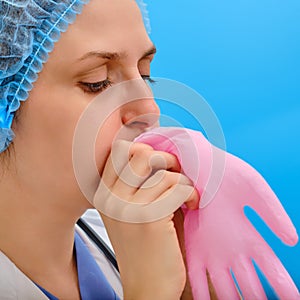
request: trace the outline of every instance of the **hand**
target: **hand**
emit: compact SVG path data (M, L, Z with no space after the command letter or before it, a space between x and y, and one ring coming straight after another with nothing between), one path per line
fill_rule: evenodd
M99 211L103 220L115 252L119 267L123 286L125 299L179 299L183 291L186 280L186 272L173 220L174 213L185 201L190 208L198 206L199 198L189 179L178 172L180 168L176 157L170 154L153 150L150 146L138 143L133 144L125 141L117 141L113 146L105 167L102 178L95 196L94 204L96 208L101 208L105 204L106 208L110 207L111 216L108 216ZM124 210L120 212L114 208L114 204L121 199L130 204L147 204L156 201L167 202L171 199L176 205L173 210L163 218L151 222L129 223L117 219L124 217ZM130 214L130 209L126 212ZM155 182L158 177L161 178Z
M262 177L251 167L240 159L213 146L205 139L201 133L189 130L176 128L158 128L141 136L136 140L150 145L156 150L167 151L177 156L186 175L193 180L196 188L202 194L200 204L206 197L207 206L198 210L190 210L183 208L185 215L185 241L188 270L193 293L195 299L209 299L209 291L206 276L208 272L218 298L228 300L241 299L231 275L230 270L234 273L244 299L266 299L266 296L255 271L252 260L254 260L265 275L276 292L279 298L292 300L300 298L297 288L281 263L272 250L255 229L246 217L243 210L245 206L250 206L259 214L282 241L289 245L296 245L298 237L295 229L276 196ZM215 166L213 154L224 159L223 176L218 187L214 191L208 190L209 180L213 175ZM207 197L213 194L212 202L207 202ZM198 159L200 163L200 170L196 169ZM191 151L196 148L196 152Z

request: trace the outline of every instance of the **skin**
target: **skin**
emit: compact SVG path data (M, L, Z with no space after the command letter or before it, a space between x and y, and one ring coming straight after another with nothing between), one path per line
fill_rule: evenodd
M82 112L97 94L88 92L89 87L81 82L100 82L108 77L116 84L127 80L141 78L141 75L150 75L150 64L154 54L148 53L154 47L145 30L139 10L133 0L92 0L65 33L60 38L38 78L26 102L22 104L22 111L17 124L13 122L13 129L16 134L15 143L15 159L11 160L9 167L0 179L0 249L30 278L60 299L80 299L76 266L73 254L74 228L76 221L91 205L80 191L73 171L72 158L72 143L75 127ZM111 219L102 215L109 235L113 244L121 271L121 278L126 299L191 299L184 262L182 223L184 222L179 210L163 219L149 224L129 224ZM110 153L115 136L125 124L131 138L151 127L157 125L159 110L153 99L147 98L125 104L113 112L102 126L95 146L97 167L105 182L109 184L112 191L127 201L143 202L145 199L139 188L128 187L126 183L120 183L110 163ZM176 158L166 153L159 153L168 163L168 167L161 167L166 185L155 187L149 191L147 201L153 201L177 184L182 175L178 173L180 169ZM152 177L145 162L156 152L144 145L136 145L132 148L128 163L137 172L142 172L147 178ZM128 53L118 59L94 57L78 61L90 51ZM190 198L183 197L182 202L186 201L191 208L197 205L199 197L188 182L182 186L191 191ZM146 152L145 160L138 159ZM144 264L151 261L151 269ZM141 239L147 247L141 247Z

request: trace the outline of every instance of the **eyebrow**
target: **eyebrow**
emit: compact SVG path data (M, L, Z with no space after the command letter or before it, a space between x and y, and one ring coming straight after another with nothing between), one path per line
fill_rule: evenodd
M118 60L129 55L125 52L112 52L100 51L102 52L96 51L92 51L85 54L80 58L78 60L79 62L83 61L87 59L94 58L99 58L111 60ZM152 47L144 53L140 59L142 59L154 54L157 52L155 45L152 45Z

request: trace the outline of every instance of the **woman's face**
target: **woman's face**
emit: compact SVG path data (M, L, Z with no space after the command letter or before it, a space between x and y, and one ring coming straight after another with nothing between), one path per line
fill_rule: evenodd
M92 0L85 7L74 23L61 36L30 93L29 98L23 105L19 122L14 124L17 173L25 193L35 194L36 198L47 198L54 203L58 202L62 205L62 199L78 198L83 199L77 185L72 166L72 143L75 129L80 116L87 106L95 97L110 87L127 80L135 79L150 75L150 63L153 58L155 50L145 30L140 12L134 0ZM113 139L123 125L126 124L128 132L132 131L135 136L146 127L153 125L147 114L159 114L159 110L153 99L147 98L125 104L110 113L100 130L95 149L97 168L101 173L110 150Z

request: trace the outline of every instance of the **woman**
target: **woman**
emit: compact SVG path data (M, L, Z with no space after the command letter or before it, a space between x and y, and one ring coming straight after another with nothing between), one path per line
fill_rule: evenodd
M177 211L158 221L138 224L125 223L102 215L118 261L122 290L118 281L118 274L106 263L99 253L93 258L90 253L96 253L82 232L77 227L74 241L75 224L80 217L91 205L80 190L74 174L72 162L72 144L75 128L81 114L92 100L111 86L133 79L148 79L150 75L150 64L155 52L155 48L147 35L138 6L133 0L93 0L83 5L81 0L43 1L1 1L1 110L0 121L1 126L0 235L1 264L0 281L0 299L113 299L120 297L127 299L179 299L188 289L184 260L180 248L182 241L182 217ZM130 139L156 124L159 111L153 99L145 98L124 104L110 113L100 130L95 147L97 168L109 190L122 199L133 203L151 202L170 192L175 187L181 185L178 194L181 203L186 202L189 208L196 207L199 197L187 178L180 174L177 160L170 154L155 151L149 146L135 143L130 149L128 166L140 176L149 179L152 175L148 163L148 159L159 156L164 161L151 167L163 170L163 180L152 188L134 187L119 178L113 167L111 153L113 140L120 129L125 126ZM128 143L113 145L120 155L127 155ZM52 41L56 42L52 51Z

